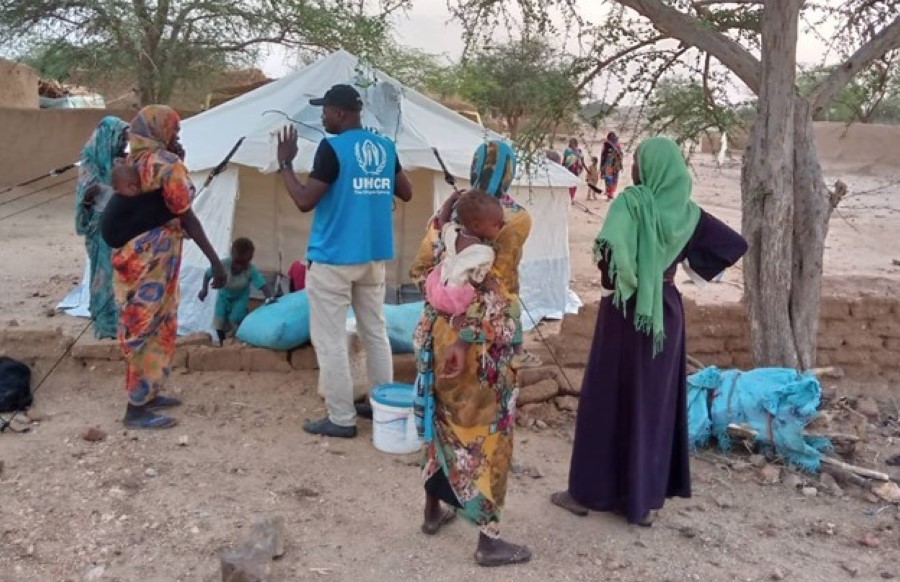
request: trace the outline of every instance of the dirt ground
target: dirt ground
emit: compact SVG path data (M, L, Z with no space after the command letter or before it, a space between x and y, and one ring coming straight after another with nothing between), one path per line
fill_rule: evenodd
M653 529L636 528L603 513L579 519L549 505L547 495L565 485L572 428L541 432L517 431L515 461L544 475L512 477L504 520L509 538L530 544L536 555L531 565L485 572L472 563L476 530L463 522L454 523L432 539L418 532L422 499L415 456L386 455L372 449L369 422L361 422L361 437L350 442L321 440L300 431L301 420L322 413L311 374L187 374L174 379L185 401L178 429L154 433L121 430L120 368L88 370L68 368L52 378L39 395L36 411L44 418L26 435L0 435L3 501L0 552L0 579L7 581L103 580L134 581L213 581L219 579L216 551L240 540L256 517L280 514L286 521L286 554L272 565L272 580L576 580L669 581L848 580L900 576L900 522L895 506L870 504L850 492L845 500L825 493L806 498L791 484L762 485L746 456L727 458L706 450L693 460L694 498L669 502ZM104 442L82 441L79 434L93 424L110 433ZM866 533L877 537L880 548L867 548L858 542Z
M900 521L896 505L872 503L851 486L838 495L815 477L804 478L819 489L815 497L802 495L796 483L763 484L746 456L702 451L693 461L694 499L669 502L653 529L635 528L608 514L577 518L550 506L547 496L566 485L572 423L544 431L518 430L515 463L539 471L541 479L522 474L511 478L504 524L508 538L531 545L536 555L530 565L495 571L479 570L472 561L476 531L466 523L454 523L432 539L419 533L422 499L415 456L383 455L371 446L371 423L361 422L361 437L350 442L321 440L301 432L301 421L323 413L312 374L181 374L173 383L187 404L177 413L182 425L164 433L123 432L122 368L115 364L91 369L66 361L38 392L35 409L39 419L27 434L0 433L0 579L4 581L218 581L217 550L240 541L258 516L280 515L286 520L286 555L273 563L271 580L594 580L648 581L875 580L900 577ZM82 248L71 227L71 198L63 198L6 221L0 229L0 324L79 331L85 322L52 313L53 307L80 278ZM825 266L832 285L848 288L866 276L865 290L896 292L900 269L891 262L900 258L896 237L900 223L900 187L895 183L879 191L848 198L832 224ZM595 299L598 280L590 258L590 247L608 203L583 201L571 211L572 286L587 302ZM695 196L706 208L739 227L738 165L717 169L711 157L696 158ZM865 458L898 479L900 470L884 467L883 459L900 452L899 433L875 421L867 428L873 441ZM898 181L897 169L860 172L828 171L829 181L841 177L856 194ZM734 270L721 285L683 289L700 302L739 299L740 271ZM0 196L0 219L39 201L4 203ZM108 433L107 439L92 444L79 437L91 425ZM797 480L784 470L782 480Z

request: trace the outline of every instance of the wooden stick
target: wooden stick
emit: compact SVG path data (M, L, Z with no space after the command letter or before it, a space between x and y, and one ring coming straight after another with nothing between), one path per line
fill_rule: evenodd
M758 432L752 428L746 425L733 423L728 425L727 432L737 438L754 439L758 437ZM857 442L861 440L859 436L843 433L811 432L804 432L804 436L819 437L825 437L833 440L847 442Z
M817 437L823 437L828 438L834 441L845 442L858 442L862 439L858 436L845 433L812 432L804 432L804 436Z
M822 473L827 473L833 476L837 482L843 485L850 484L863 488L867 488L869 481L866 479L856 474L833 465L822 463L820 469Z
M884 473L865 468L852 465L831 457L822 457L822 463L833 466L858 475L869 478L881 481L891 481L890 476Z

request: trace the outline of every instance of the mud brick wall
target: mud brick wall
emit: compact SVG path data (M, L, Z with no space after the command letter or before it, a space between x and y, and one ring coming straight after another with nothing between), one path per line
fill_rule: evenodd
M875 380L891 383L900 383L900 299L882 296L864 297L823 297L820 310L817 367L832 366L840 367L849 379L868 381ZM742 304L700 305L685 299L685 312L688 352L705 364L745 369L752 366L749 338L749 325L745 308ZM584 306L579 314L566 316L560 334L552 343L566 366L582 366L587 362L598 309L598 303Z
M822 297L818 337L817 367L836 366L842 368L848 378L863 380L883 379L893 382L900 381L900 300L888 297L860 297L854 298ZM726 367L748 368L752 365L749 349L749 326L744 306L739 304L699 306L686 300L685 305L689 353L705 363Z

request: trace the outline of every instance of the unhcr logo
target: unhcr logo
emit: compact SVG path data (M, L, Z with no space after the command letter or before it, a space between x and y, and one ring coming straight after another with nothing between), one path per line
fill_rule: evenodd
M354 147L354 151L356 158L361 170L368 175L380 175L383 171L387 162L387 153L383 145L367 139L361 142L357 142Z

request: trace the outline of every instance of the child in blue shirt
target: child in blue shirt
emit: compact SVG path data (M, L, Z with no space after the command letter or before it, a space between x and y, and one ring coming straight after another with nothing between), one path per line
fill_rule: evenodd
M221 345L229 333L234 333L248 312L251 285L261 291L266 298L266 305L274 301L273 293L260 271L252 264L255 248L251 240L244 238L238 238L232 244L230 257L222 259L227 275L227 283L218 292L215 308L214 325ZM205 273L202 289L198 296L201 301L205 301L213 272L209 268Z

